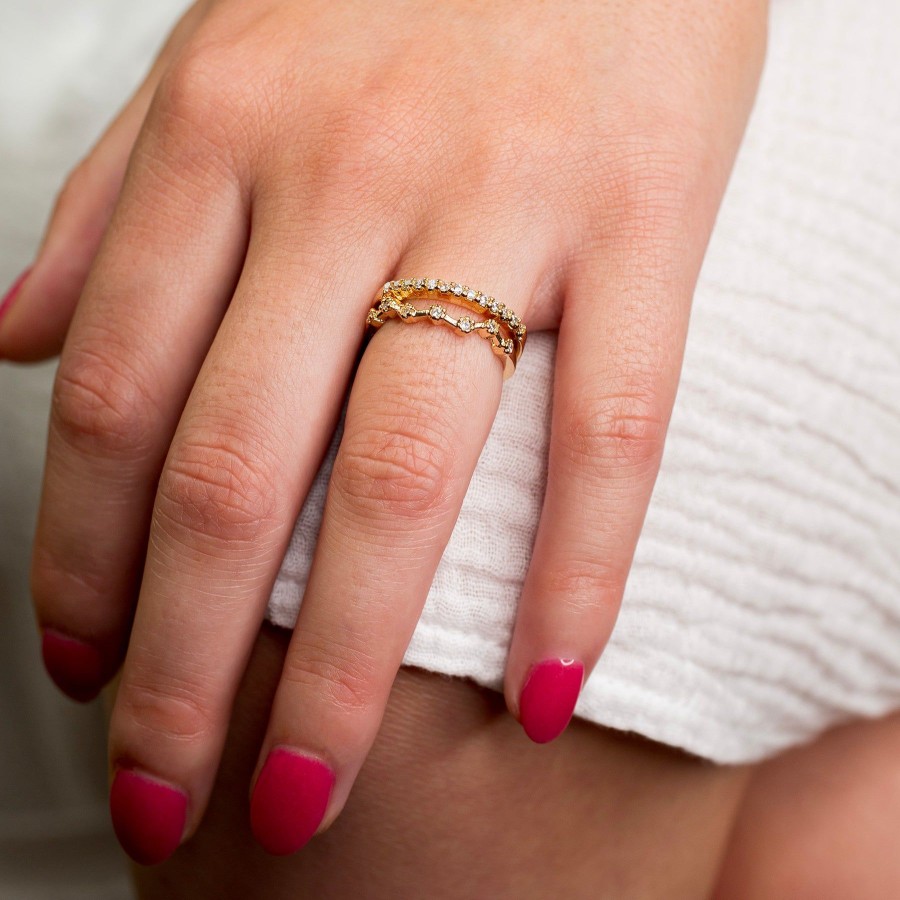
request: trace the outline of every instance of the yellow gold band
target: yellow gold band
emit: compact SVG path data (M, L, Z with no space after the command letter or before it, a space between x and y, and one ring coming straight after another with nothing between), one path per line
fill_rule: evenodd
M367 316L366 325L378 329L388 318L395 317L405 322L418 321L426 319L436 323L443 323L461 334L477 333L489 341L492 349L504 362L504 379L512 375L524 349L526 334L526 326L513 311L494 298L460 284L436 279L419 278L395 280L384 284ZM454 317L438 302L422 308L414 306L409 300L435 298L485 313L486 319L477 319L467 316Z

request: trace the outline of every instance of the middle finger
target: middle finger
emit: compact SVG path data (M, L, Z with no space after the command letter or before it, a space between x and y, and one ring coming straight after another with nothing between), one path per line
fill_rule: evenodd
M213 783L233 699L297 514L329 439L358 344L358 332L352 326L367 306L368 294L382 278L391 255L383 244L353 233L336 205L258 196L245 267L233 299L185 408L159 483L137 613L110 727L110 758L115 771L110 800L114 825L123 847L139 862L152 863L165 859L198 824ZM286 224L302 215L310 227L305 234L330 235L330 240L283 241ZM336 256L343 246L359 247L352 266Z

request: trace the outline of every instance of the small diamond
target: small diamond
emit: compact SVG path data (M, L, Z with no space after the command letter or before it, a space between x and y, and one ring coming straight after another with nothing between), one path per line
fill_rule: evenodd
M524 335L526 331L526 327L524 323L520 323L516 329L518 335Z
M447 292L449 289L449 285L445 282L439 281L437 286L439 291L443 292Z
M393 284L393 282L389 281L384 285L383 290L386 293L391 291Z
M468 317L463 317L459 319L457 324L460 330L466 333L470 332L475 324L472 319Z
M481 294L478 298L479 305L483 307L487 307L489 303L489 298L485 295Z
M444 313L444 308L439 305L434 305L429 308L428 312L431 318L435 320L439 320L443 317Z
M514 328L518 328L521 321L516 314L511 314L509 318L509 324Z
M500 304L496 300L492 298L488 306L491 312L496 314L500 308Z
M416 280L414 285L416 289L420 290L424 289L425 285L425 280L420 278Z
M452 293L458 296L463 294L463 287L458 284L453 284L451 288Z
M467 299L471 301L475 300L477 296L476 292L473 290L469 290L466 295Z
M499 327L498 323L494 320L488 320L486 324L486 329L490 334L495 335L499 333Z
M399 310L399 314L402 318L406 318L415 314L417 308L411 304L403 304Z
M427 290L435 290L438 284L437 280L433 279L429 279L426 283Z
M509 318L512 313L506 306L501 304L499 313L501 317L504 321L508 321Z
M511 354L513 350L513 345L511 340L508 339L502 342L503 349L506 354Z

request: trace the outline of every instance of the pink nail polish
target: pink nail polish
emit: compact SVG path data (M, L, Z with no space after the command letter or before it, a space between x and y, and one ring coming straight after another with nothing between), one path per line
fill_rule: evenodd
M180 845L186 821L187 795L183 792L132 770L121 769L115 774L110 793L110 811L115 832L122 847L131 858L143 865L155 865L167 859Z
M328 766L318 760L284 748L276 748L269 755L258 778L251 801L251 828L256 839L267 852L276 855L288 855L302 848L315 833L324 816L335 781L334 773Z
M583 684L584 667L581 662L573 659L549 659L536 664L530 669L520 696L520 721L529 738L537 743L546 743L558 737L565 729L571 718Z
M45 629L42 638L42 656L46 670L56 685L71 698L81 702L86 702L96 697L105 682L103 661L99 651L94 647L80 640L72 638L52 629Z
M8 311L31 271L30 266L17 278L4 297L0 301L0 322Z

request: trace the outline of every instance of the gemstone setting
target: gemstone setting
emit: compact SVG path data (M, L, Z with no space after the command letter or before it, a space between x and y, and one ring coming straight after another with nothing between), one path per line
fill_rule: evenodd
M524 348L526 330L524 322L507 306L491 296L460 283L431 278L406 278L386 282L367 314L366 325L376 329L381 327L388 318L395 317L405 321L414 321L426 318L464 334L478 331L488 342L493 352L504 359L504 377L510 376ZM426 299L429 292L434 300L441 300L437 292L447 295L451 309L437 301L421 307L413 306L412 298ZM453 305L462 305L484 313L483 319L454 312Z

